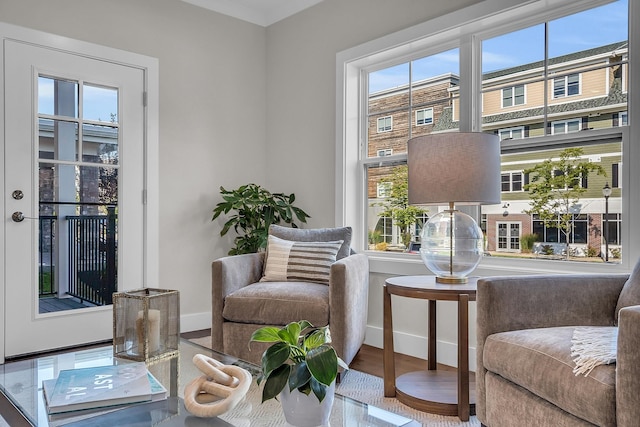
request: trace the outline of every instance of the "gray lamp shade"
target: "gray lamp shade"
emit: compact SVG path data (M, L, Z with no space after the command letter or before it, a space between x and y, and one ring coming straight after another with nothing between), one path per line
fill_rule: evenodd
M498 135L476 132L456 132L419 136L408 140L408 204L419 205L440 205L452 202L458 205L500 204L500 144Z

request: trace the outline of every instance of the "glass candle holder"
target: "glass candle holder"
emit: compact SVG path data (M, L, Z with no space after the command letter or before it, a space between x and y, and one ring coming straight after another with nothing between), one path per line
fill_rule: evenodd
M145 288L113 294L113 325L114 329L113 342L114 356L139 361L151 361L162 358L175 356L178 352L180 325L179 304L179 292L175 290Z

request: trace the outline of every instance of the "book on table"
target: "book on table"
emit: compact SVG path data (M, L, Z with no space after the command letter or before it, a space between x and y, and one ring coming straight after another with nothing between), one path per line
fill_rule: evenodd
M118 365L73 369L60 371L57 379L43 380L43 393L48 413L53 414L123 405L127 404L160 400L167 397L167 390L148 370L144 362L137 362Z

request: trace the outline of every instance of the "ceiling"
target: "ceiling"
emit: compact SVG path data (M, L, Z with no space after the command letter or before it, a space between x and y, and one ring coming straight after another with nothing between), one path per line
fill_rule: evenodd
M243 20L266 27L287 17L297 13L324 0L182 0L188 3Z

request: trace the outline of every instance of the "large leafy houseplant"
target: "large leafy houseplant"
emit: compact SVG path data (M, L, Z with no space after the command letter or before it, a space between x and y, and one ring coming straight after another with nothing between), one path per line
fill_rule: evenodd
M290 391L297 389L308 396L312 391L321 403L325 397L328 387L336 380L339 365L348 370L348 366L337 356L334 348L330 344L331 340L328 326L316 328L307 320L292 322L282 328L268 326L256 330L251 337L251 342L260 342L273 343L262 355L262 369L258 379L258 384L264 383L262 395L262 402L275 398L288 386Z
M309 216L304 210L294 206L295 198L294 194L287 195L283 193L272 193L257 184L246 184L234 190L227 190L220 186L220 192L224 201L217 204L213 212L212 222L222 214L231 214L220 232L221 237L225 235L232 227L238 235L234 240L235 246L227 253L231 255L254 253L266 247L268 236L268 229L271 224L285 223L297 228L296 220L304 224Z

